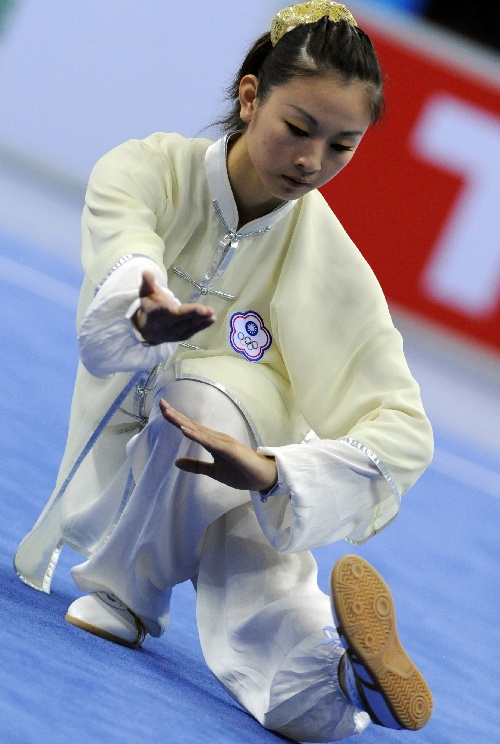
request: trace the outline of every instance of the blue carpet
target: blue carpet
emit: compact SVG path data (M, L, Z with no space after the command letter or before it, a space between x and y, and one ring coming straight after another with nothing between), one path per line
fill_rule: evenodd
M196 631L193 588L185 584L174 591L170 631L158 640L150 639L141 651L130 651L79 631L62 620L68 605L78 594L68 570L79 558L65 547L49 597L22 584L12 571L12 556L19 541L33 524L52 489L65 439L76 360L74 302L80 272L0 235L0 388L3 392L0 413L1 489L4 514L0 524L1 629L0 702L0 741L4 744L137 744L217 742L221 744L286 741L260 727L222 689L204 665ZM396 732L370 727L357 741L366 743L410 741L431 744L490 744L498 739L500 690L499 498L463 480L459 469L452 478L432 466L406 498L397 521L365 546L355 549L343 542L317 551L321 587L327 592L329 572L334 561L345 552L357 552L372 562L384 576L395 594L401 638L430 683L435 697L435 712L428 726L418 733ZM480 465L498 477L500 466L469 444L438 431L435 436L441 452ZM23 278L23 265L31 270L29 281Z

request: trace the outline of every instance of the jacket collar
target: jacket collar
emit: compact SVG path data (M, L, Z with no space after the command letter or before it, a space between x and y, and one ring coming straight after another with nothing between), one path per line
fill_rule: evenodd
M206 153L205 160L206 172L213 204L218 215L228 232L240 238L268 230L291 210L296 203L293 201L287 201L266 215L248 223L238 230L239 215L229 179L227 168L227 146L231 133L210 145Z

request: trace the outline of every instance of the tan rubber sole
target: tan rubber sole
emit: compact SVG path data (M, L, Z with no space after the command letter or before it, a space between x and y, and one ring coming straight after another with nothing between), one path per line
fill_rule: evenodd
M433 706L432 695L423 677L405 651L398 637L393 599L390 590L380 575L366 560L354 555L346 555L337 562L333 569L331 577L332 600L339 627L339 633L345 637L350 649L360 660L380 689L392 713L403 728L416 731L423 727L431 717Z
M118 636L113 635L105 630L74 617L68 614L65 615L65 620L69 623L92 634L114 643L128 648L135 649L139 648L144 643L145 637L144 631L140 634L138 628L138 636L136 640L132 642L126 640Z

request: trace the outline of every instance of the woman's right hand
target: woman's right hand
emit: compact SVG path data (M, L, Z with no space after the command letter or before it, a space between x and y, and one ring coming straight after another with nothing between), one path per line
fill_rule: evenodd
M167 342L183 341L213 324L216 318L213 308L198 304L179 304L165 294L156 282L153 274L148 271L144 271L139 295L141 299L141 305L132 318L133 323L148 344L156 345Z

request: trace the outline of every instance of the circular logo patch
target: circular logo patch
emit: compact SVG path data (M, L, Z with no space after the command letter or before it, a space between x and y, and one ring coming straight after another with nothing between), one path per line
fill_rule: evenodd
M261 359L265 351L271 346L272 338L260 315L254 311L248 311L235 313L231 316L229 340L233 349L244 356L250 361L257 361Z

